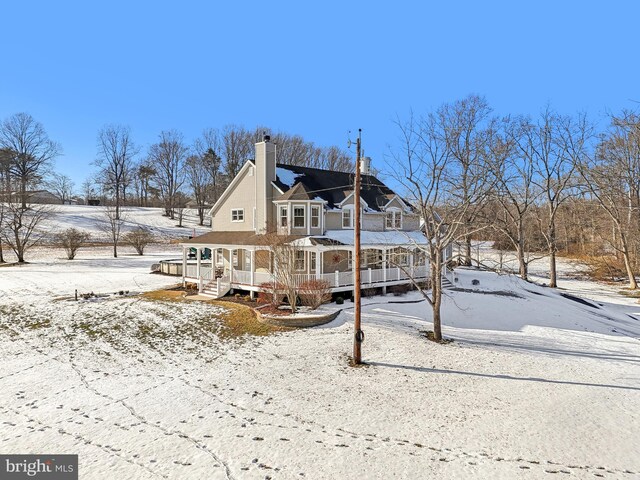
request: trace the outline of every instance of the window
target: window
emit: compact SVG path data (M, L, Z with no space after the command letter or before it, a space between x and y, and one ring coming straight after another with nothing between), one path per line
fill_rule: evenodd
M299 250L295 252L294 262L294 266L295 270L300 271L304 271L305 269L305 252L301 250Z
M250 251L246 250L244 252L244 261L245 267L243 268L247 271L251 271L252 270L251 265L251 255Z
M216 266L223 266L224 263L223 250L222 248L217 248L215 252L215 260Z
M293 227L298 228L305 228L305 206L293 206Z
M402 229L402 212L399 210L391 210L386 213L386 229Z
M311 209L311 227L314 228L318 228L320 225L320 207L318 206L312 206Z
M353 228L353 217L352 213L353 213L351 208L344 208L342 212L342 227L345 228Z
M244 209L232 209L231 212L231 218L232 222L244 222Z
M287 206L283 205L284 206L280 206L280 226L283 227L287 227L288 221L288 211Z
M402 248L398 247L389 251L389 259L392 266L409 266L409 252Z
M234 267L237 267L238 265L238 250L232 250L232 262Z
M352 252L350 251L348 251L347 260L347 267L348 269L352 269L353 263L353 259Z
M317 267L316 256L316 252L311 252L309 253L310 257L310 268L311 272L315 272Z

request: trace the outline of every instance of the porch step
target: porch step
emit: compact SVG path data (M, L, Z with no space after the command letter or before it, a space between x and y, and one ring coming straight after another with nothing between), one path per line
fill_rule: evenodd
M449 290L455 288L454 284L445 276L442 276L441 283L443 289Z
M212 282L206 285L205 285L201 293L201 294L215 298L220 298L224 296L230 289L230 284L222 284L219 291L217 287L217 283Z

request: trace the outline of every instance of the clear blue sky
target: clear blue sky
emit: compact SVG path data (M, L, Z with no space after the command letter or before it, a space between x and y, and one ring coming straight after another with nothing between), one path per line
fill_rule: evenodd
M97 131L106 123L128 124L144 152L162 129L179 129L190 142L204 127L221 127L231 122L251 128L259 124L302 136L318 144L346 146L347 131L363 128L363 146L378 168L384 167L383 155L398 136L392 120L398 115L405 118L411 108L418 113L473 93L484 95L497 113L537 114L547 102L563 113L585 111L595 117L624 108L636 108L640 99L640 62L638 32L640 1L501 1L435 2L235 1L131 1L35 2L26 0L3 2L0 30L0 119L24 110L43 123L51 138L61 142L65 154L57 159L56 169L73 177L79 185L94 169Z

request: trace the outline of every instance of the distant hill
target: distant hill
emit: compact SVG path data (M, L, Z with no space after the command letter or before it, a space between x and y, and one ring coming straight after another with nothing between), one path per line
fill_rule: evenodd
M159 241L166 242L181 240L193 235L199 235L211 231L210 228L197 225L197 216L195 210L185 210L183 218L183 227L178 227L178 220L173 220L163 215L165 209L159 208L131 207L123 207L123 214L124 223L123 232L130 231L141 227L150 230ZM99 206L77 205L56 205L52 207L54 213L43 223L42 230L47 238L52 238L55 234L68 228L74 228L91 233L95 240L107 239L103 229L107 224L104 215L104 208Z

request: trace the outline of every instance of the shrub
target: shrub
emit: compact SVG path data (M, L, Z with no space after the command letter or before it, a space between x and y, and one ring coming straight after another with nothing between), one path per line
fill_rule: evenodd
M336 304L340 305L344 304L344 298L340 296L337 296L335 302Z
M276 282L266 282L259 285L260 289L258 296L258 302L261 303L269 304L274 307L279 307L282 303L284 299L284 294L282 285Z
M75 257L78 249L85 246L90 237L90 233L83 232L74 228L69 228L58 234L57 239L64 249L69 260L73 260Z
M302 304L308 306L314 310L324 303L325 303L331 300L331 287L328 281L315 279L313 280L308 280L300 285L298 291L298 295Z
M406 284L401 284L403 285L395 285L390 287L390 289L391 293L395 296L400 296L405 294L410 290L410 286Z
M376 295L377 291L377 289L375 288L363 288L361 292L362 296L366 298L367 297L372 297Z
M125 243L134 247L136 251L139 255L143 255L144 250L147 245L153 242L154 238L152 234L148 231L142 228L137 229L132 231L125 234L123 238L124 242Z

